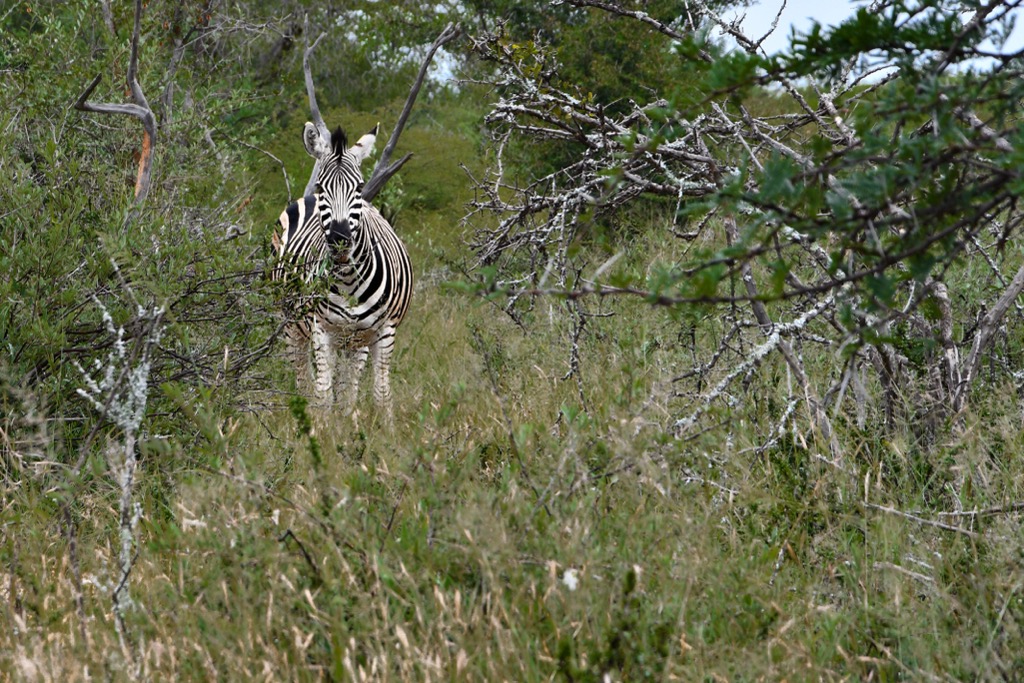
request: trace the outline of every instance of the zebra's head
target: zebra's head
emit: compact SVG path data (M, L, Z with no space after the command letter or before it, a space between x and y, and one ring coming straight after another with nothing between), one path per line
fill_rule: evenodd
M362 197L363 179L360 167L363 160L371 154L380 124L349 148L347 138L341 127L337 128L328 141L321 135L314 124L306 122L303 137L307 152L319 162L318 182L316 192L317 209L329 244L350 243L354 232L358 230L362 213L363 202Z

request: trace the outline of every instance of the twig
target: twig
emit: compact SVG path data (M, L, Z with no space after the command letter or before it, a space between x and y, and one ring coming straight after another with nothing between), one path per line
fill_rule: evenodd
M382 535L378 549L378 553L382 553L386 542L389 537L399 508L404 498L405 493L408 487L408 479L404 480L396 502L391 511L389 518Z
M873 563L873 569L890 569L903 574L918 581L929 584L934 584L934 579L930 576L909 570L899 565L893 563L881 561L877 561Z
M966 405L967 396L983 360L982 354L987 348L999 324L1010 307L1024 290L1024 265L1018 271L997 302L988 312L982 320L980 329L975 336L973 345L959 377L959 384L953 389L954 393L952 406L954 414L960 413Z
M979 534L964 528L920 517L894 508L866 502L865 507L908 519L922 525L930 526L953 532L962 534L974 539L980 538Z
M614 3L597 0L561 0L566 4L576 7L593 7L617 15L634 19L650 26L659 32L675 41L682 41L687 40L688 36L673 29L666 24L652 17L647 12L626 10ZM698 49L697 54L702 61L709 63L713 62L713 58L710 53L702 49Z
M318 567L313 559L306 549L304 545L297 537L289 527L278 540L282 543L286 543L290 539L296 544L306 562L313 571L318 581L322 581L322 577Z
M1024 502L1016 502L1010 504L978 510L966 511L942 512L936 513L941 517L980 517L1019 513L1024 512Z
M271 153L257 146L236 138L226 133L219 129L215 129L218 134L223 136L230 141L234 143L258 152L268 157L278 164L282 172L288 196L288 202L292 202L292 195L287 172L284 163L277 157Z
M749 353L744 361L738 365L710 391L702 395L700 404L688 417L677 420L675 426L677 432L683 433L689 429L717 398L721 396L733 381L758 367L769 353L777 348L785 335L803 329L810 321L831 306L832 297L831 294L793 322L774 325L764 342Z

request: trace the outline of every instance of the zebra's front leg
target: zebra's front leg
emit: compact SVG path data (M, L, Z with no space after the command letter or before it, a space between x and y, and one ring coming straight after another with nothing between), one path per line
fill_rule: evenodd
M356 349L347 349L338 355L339 377L338 397L344 411L352 416L353 423L358 425L358 389L360 377L365 366L369 353L369 347L363 347Z
M381 329L370 348L373 361L374 381L373 392L376 405L383 413L388 426L393 426L393 413L389 374L391 356L393 351L395 327L388 325Z
M321 324L319 319L314 318L312 329L312 342L315 374L314 395L316 406L324 408L330 407L333 402L333 379L334 351L330 334Z
M296 375L296 387L299 394L307 396L311 389L310 382L311 373L310 362L310 339L296 323L289 323L284 332L285 339L286 355L293 367Z

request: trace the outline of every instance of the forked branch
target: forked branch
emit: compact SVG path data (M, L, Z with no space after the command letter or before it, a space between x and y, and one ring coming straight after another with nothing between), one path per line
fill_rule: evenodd
M310 55L320 41L327 35L323 31L311 44L309 40L309 24L307 15L304 20L304 27L303 31L306 38L306 47L303 54L303 67L305 83L310 109L310 120L316 127L321 137L326 141L330 141L330 132L322 117L317 101L313 79L310 66ZM316 159L310 176L302 196L307 196L313 193L319 174L320 160Z
M959 383L954 389L953 403L952 408L954 413L960 413L965 407L972 383L981 368L984 354L999 328L1006 313L1024 290L1024 267L1021 267L995 304L982 319L980 327L976 334L969 354L960 372Z
M371 202L388 181L413 155L408 153L394 163L390 163L391 157L407 122L427 74L429 66L438 50L461 34L461 29L458 25L449 23L432 44L422 62L416 79L411 89L397 123L370 178L364 183L363 198ZM303 58L303 69L310 110L310 120L314 125L323 140L330 142L330 132L321 115L315 93L315 88L309 58L314 48L326 34L322 33L311 44L308 42L309 30L307 17L305 29L307 44ZM319 160L314 165L310 178L304 191L304 197L313 193L319 173Z
M90 103L88 100L99 83L102 75L97 75L76 101L74 107L81 111L106 114L126 114L140 119L143 127L143 138L135 189L135 204L141 204L145 199L151 186L152 178L152 164L157 134L156 118L143 92L138 80L138 48L140 33L142 6L142 0L136 0L134 25L131 43L130 59L127 77L127 83L132 94L133 104Z
M390 178L413 156L410 152L393 164L388 163L406 124L426 76L430 64L437 50L460 35L462 30L457 24L449 23L431 46L422 63L398 121L369 179L364 185L363 198L367 201L372 201Z

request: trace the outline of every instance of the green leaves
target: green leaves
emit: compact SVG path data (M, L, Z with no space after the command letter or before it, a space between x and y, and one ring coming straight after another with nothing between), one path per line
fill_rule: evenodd
M967 53L966 49L982 40L985 34L982 30L965 31L960 12L950 10L941 0L895 0L877 8L860 7L852 17L834 27L826 28L816 22L808 33L799 35L794 39L791 52L774 58L770 70L784 72L795 78L819 74L832 78L839 77L846 63L862 56L873 61L896 63L912 72L921 60L933 57L933 53L946 54L952 46L960 46L954 53L955 58Z
M868 293L876 300L884 304L891 304L896 291L895 283L885 274L879 275L868 275L865 279L865 285Z
M799 191L796 177L800 171L792 159L776 154L765 163L763 171L759 174L758 200L764 205L769 206L788 206L798 195Z
M706 83L713 91L724 92L730 92L733 99L740 100L755 85L760 69L770 63L760 57L737 50L726 54L715 60L708 74Z

